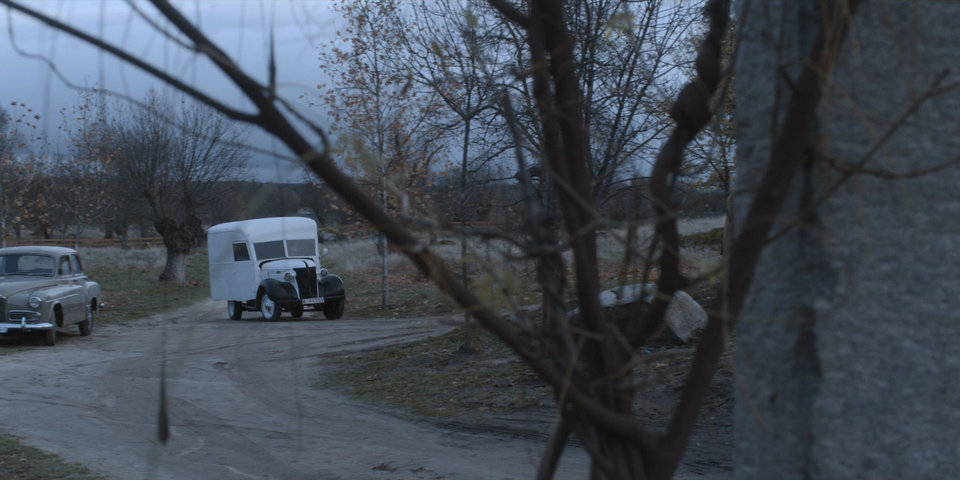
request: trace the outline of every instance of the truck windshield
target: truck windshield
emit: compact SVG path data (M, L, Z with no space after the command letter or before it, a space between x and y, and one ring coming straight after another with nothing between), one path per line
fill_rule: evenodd
M254 246L257 258L260 260L276 258L281 258L285 256L283 241L279 240L273 241L255 243Z
M295 240L287 240L287 248L288 252L291 257L304 256L316 256L316 241L312 239L297 239Z

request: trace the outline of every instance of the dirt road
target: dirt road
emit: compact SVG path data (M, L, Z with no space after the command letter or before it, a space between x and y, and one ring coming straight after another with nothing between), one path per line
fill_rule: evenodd
M297 479L505 479L532 478L542 441L455 432L369 408L339 394L312 388L320 357L411 340L444 332L454 324L456 315L416 319L363 319L326 321L317 313L307 313L304 320L294 321L285 316L280 322L268 323L249 312L242 321L228 321L223 303L208 301L168 315L122 325L97 326L91 338L61 333L56 347L39 347L32 339L4 340L0 346L0 432L16 435L24 442L82 464L115 480ZM165 365L171 437L165 446L158 442L157 427L161 372ZM586 455L576 450L567 453L558 478L586 478Z

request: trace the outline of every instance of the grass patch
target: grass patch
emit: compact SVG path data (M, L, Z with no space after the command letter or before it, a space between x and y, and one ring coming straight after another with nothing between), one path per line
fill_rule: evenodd
M439 419L478 424L491 418L555 408L554 394L515 354L486 332L478 332L474 342L481 354L472 355L459 352L465 335L461 327L446 334L405 345L323 360L324 375L315 387L341 390L367 402ZM439 300L431 284L408 264L391 265L392 301L394 309L386 313L379 309L379 270L371 265L366 272L357 267L343 274L349 285L354 284L348 311L379 315L431 313L454 308L445 298ZM654 421L667 421L690 365L693 349L681 344L671 343L653 347L638 359L635 370L638 389L637 408ZM684 274L700 280L686 289L706 310L718 308L721 275L719 250L723 229L705 232L682 235ZM494 264L501 282L491 285L484 282L484 273L479 271L473 285L480 295L484 288L506 286L519 305L535 304L540 300L533 268L518 262L511 265ZM622 254L612 247L600 259L600 288L612 288L622 281L637 282L643 278L642 264L623 272L620 262ZM729 380L721 368L719 385L707 403L707 411L725 405L729 397ZM655 281L658 272L653 270L645 281ZM499 307L507 307L491 299L485 299Z
M208 297L210 293L207 256L205 252L188 255L186 264L187 282L182 284L158 281L165 264L165 249L125 250L117 248L98 248L82 250L85 272L102 287L102 301L107 304L97 315L97 323L114 323L137 319L185 306Z
M0 435L0 478L7 480L48 480L52 479L65 480L105 480L106 477L94 474L88 469L79 464L67 463L55 455L45 453L38 449L21 444L15 437L7 435Z
M344 278L348 300L346 316L410 316L457 311L458 307L404 257L396 252L387 256L389 309L382 309L382 261L373 238L328 243L329 253L322 258L323 266ZM532 262L518 260L519 250L508 244L471 242L467 253L468 273L472 285L482 299L495 308L507 311L512 306L500 292L507 291L513 302L521 306L540 302L540 291L537 283L535 266ZM631 265L622 266L625 234L604 231L598 234L599 277L601 289L613 288L623 283L656 282L659 272L655 267L647 265L636 257L647 253L645 245L635 245L636 253ZM718 270L723 228L685 233L719 222L714 220L710 222L699 222L696 229L685 228L681 236L684 260L683 273L692 278ZM460 246L459 239L448 240L430 246L453 271L459 273ZM567 254L567 286L574 285L572 261ZM575 289L568 288L566 293L572 298ZM638 238L653 234L651 229Z
M686 234L681 236L681 243L683 247L692 248L705 248L717 250L719 251L722 245L724 230L723 226L706 231L697 233Z
M539 379L536 375L495 339L485 332L477 332L474 342L481 354L465 354L459 350L465 334L459 327L446 334L401 346L354 354L324 361L330 372L315 387L338 389L376 403L432 417L480 420L488 416L553 404L552 392Z

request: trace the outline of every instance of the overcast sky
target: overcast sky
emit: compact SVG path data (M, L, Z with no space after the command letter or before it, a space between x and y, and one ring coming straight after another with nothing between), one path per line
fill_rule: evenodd
M272 24L276 44L279 93L288 100L303 107L303 111L323 124L323 108L308 106L315 99L316 85L321 82L318 54L323 45L333 39L339 23L330 10L330 2L322 0L192 0L174 3L244 69L262 81L266 79L270 30ZM0 7L0 19L7 32L0 36L0 63L4 72L0 92L0 102L15 115L22 111L11 103L25 104L41 116L39 127L53 142L57 142L57 128L61 122L60 110L79 103L77 91L65 82L81 87L101 85L116 93L138 99L151 87L164 88L161 82L63 33L56 31L20 14ZM28 0L22 2L30 8L46 12L73 26L118 45L211 95L236 107L251 111L237 90L233 88L205 61L176 45L142 18L124 0ZM303 174L294 163L274 160L264 155L256 155L250 167L260 181L297 181ZM254 135L251 141L261 148L287 154L283 146L263 135ZM168 26L147 1L136 1L137 9L164 27ZM60 78L45 62L52 62L65 79ZM24 57L22 53L41 57L46 60Z

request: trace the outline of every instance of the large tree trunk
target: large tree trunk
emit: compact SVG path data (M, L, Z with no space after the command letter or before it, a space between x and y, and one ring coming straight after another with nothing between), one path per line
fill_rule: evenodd
M960 81L954 67L960 63L960 33L953 24L960 14L960 4L952 2L865 1L857 12L819 112L816 148L800 171L772 233L777 236L764 251L738 327L735 365L738 379L735 424L737 479L880 478L956 478L959 474L956 445L960 368L954 344L960 336L960 296L956 296L960 205L955 194L960 177L954 158L960 146L956 133L960 96L956 88L942 88ZM771 132L785 109L777 100L788 98L796 83L786 78L795 75L822 19L817 2L764 1L751 3L743 22L738 65L738 176L735 187L745 197L752 195L763 170L770 162ZM737 197L738 220L744 217L743 203Z
M186 263L187 253L172 250L168 248L167 251L165 267L159 278L160 281L169 282L186 283Z
M200 220L195 215L188 215L185 221L179 221L169 218L163 218L155 222L155 227L162 237L167 251L166 267L159 277L159 281L186 283L186 257L198 244L204 233Z

